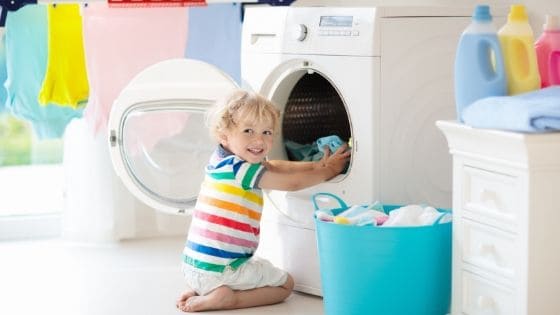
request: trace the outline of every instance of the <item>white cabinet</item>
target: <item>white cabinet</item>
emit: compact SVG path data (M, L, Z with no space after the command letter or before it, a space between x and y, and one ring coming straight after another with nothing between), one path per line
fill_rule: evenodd
M472 128L455 122L437 121L437 126L445 133L453 160L453 204L454 218L453 231L452 314L485 315L560 315L560 218L560 133L529 134Z

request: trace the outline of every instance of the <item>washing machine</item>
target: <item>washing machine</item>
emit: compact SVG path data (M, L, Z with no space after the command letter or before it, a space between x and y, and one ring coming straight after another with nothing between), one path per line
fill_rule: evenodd
M280 136L268 158L293 160L294 156L289 149L288 143L309 144L321 137L336 134L351 145L352 156L348 171L325 183L298 192L267 191L261 226L261 241L257 253L290 272L294 277L297 290L321 296L319 259L317 255L312 196L320 191L338 195L349 204L364 204L378 201L391 204L426 204L446 208L451 207L451 161L444 138L434 126L437 119L454 119L453 80L453 64L457 39L470 20L470 10L448 7L362 7L254 7L246 9L242 38L242 78L244 87L260 92L277 104L282 114Z
M378 201L395 204L421 203L441 207L451 207L451 161L445 140L435 127L435 121L455 118L452 78L455 47L460 34L470 21L470 12L456 8L402 7L276 7L247 6L242 34L242 87L260 92L271 99L281 109L281 129L268 158L295 160L285 147L288 141L302 144L313 143L317 138L335 134L350 144L352 155L347 171L322 184L298 192L265 191L265 206L262 217L261 240L257 253L290 272L295 278L297 291L321 295L319 260L317 254L311 197L318 192L333 192L351 204ZM203 170L215 146L205 126L205 111L217 100L239 86L221 70L204 62L186 59L162 61L142 71L123 90L114 102L108 124L110 155L116 173L133 195L153 208L167 213L188 214L194 205L204 175Z

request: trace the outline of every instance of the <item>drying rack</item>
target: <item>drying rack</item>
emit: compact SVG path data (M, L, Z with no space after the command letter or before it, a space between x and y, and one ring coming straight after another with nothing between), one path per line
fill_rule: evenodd
M0 0L0 27L4 28L7 15L7 11L16 11L26 5L58 3L83 3L85 4L93 2L105 2L108 0ZM247 3L257 3L259 0L243 0L239 1L235 0L209 0L190 3L184 2L180 0L169 0L145 2L141 1L129 1L125 0L123 3L123 7L128 6L140 7L141 6L187 6L192 5L197 6L216 3L236 3L240 2Z

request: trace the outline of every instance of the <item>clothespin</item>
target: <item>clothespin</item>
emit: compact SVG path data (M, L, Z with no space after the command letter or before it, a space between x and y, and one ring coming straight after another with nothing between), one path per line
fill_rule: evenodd
M0 5L1 9L0 16L0 27L4 27L5 25L7 15L7 11L16 11L22 7L28 4L37 4L37 0L0 0Z

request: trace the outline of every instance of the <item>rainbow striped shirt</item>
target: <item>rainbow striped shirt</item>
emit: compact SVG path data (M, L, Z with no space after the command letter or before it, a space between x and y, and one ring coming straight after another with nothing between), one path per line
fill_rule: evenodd
M265 170L264 166L260 164L251 164L241 159L220 146L213 154L206 168L206 174L198 198L193 215L186 243L183 252L183 263L208 272L223 272L227 266L235 269L249 259L256 250L259 240L261 215L263 203L262 192L257 186L260 179Z

